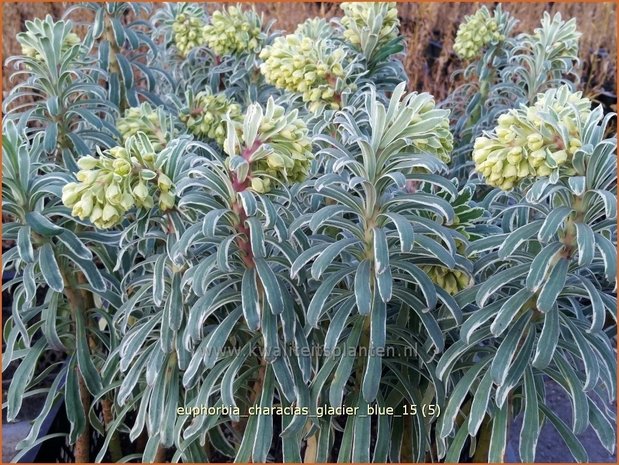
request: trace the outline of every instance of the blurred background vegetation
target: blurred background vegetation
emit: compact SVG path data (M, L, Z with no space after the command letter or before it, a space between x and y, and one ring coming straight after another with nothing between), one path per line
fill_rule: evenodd
M456 83L451 78L452 73L463 65L453 53L453 43L458 26L465 16L474 12L483 4L491 8L497 3L417 3L403 2L398 5L402 32L407 40L407 56L405 61L410 81L410 90L423 90L431 93L439 100L445 98ZM537 26L545 10L552 14L560 12L564 18L576 17L582 35L580 43L580 55L582 62L582 88L588 97L602 101L608 108L616 111L616 7L614 2L584 3L568 3L549 2L545 3L507 3L503 7L519 20L515 32L530 32ZM310 17L321 16L329 18L341 14L339 6L335 3L310 2L304 3L255 3L256 10L263 12L266 21L275 20L274 29L292 32L297 24ZM62 15L68 3L64 2L44 3L4 3L3 60L20 51L14 36L23 29L26 20L51 14L57 18ZM222 3L210 2L205 4L209 13L221 7ZM10 89L9 74L5 69L3 87L5 92ZM88 21L88 18L72 18L76 21Z

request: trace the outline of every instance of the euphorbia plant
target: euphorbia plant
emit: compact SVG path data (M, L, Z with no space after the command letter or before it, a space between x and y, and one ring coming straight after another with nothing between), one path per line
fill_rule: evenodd
M46 391L46 402L21 450L45 441L40 428L53 406L62 401L70 424L67 438L78 461L377 461L504 460L508 426L521 411L520 459L534 461L537 433L546 419L556 427L577 460L587 457L575 434L591 424L609 451L614 449L613 417L598 398L614 399L616 228L616 140L608 133L608 117L572 87L568 78L577 53L574 23L546 17L536 36L508 37L514 21L500 10L481 10L459 32L456 52L472 63L467 79L490 63L496 68L442 103L426 93L407 90L396 4L347 3L339 20L308 19L287 37L274 32L251 7L231 7L209 14L199 4L166 4L155 9L124 3L87 5L96 18L81 41L68 21L36 21L19 37L24 54L11 60L26 79L5 100L3 175L4 239L13 241L2 264L15 275L3 284L12 294L12 316L5 324L4 366L18 365L7 398L7 416L14 419L27 396ZM570 429L545 405L544 382L553 380L569 392L575 411ZM49 349L63 353L63 359L39 374L36 363ZM471 40L471 29L485 27L483 40ZM54 373L51 387L39 387L48 373ZM510 80L513 92L498 83L499 76Z

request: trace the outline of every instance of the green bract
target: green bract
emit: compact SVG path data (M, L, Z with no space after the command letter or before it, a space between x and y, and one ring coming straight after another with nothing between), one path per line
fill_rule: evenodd
M379 47L388 43L397 37L399 24L397 8L395 2L344 2L340 5L345 14L340 21L344 28L343 37L354 46L362 50L366 50L366 43L372 41L376 42L372 47Z
M262 20L254 10L242 10L240 6L231 6L224 10L218 10L213 13L210 19L210 23L203 29L203 39L210 48L218 55L235 55L247 53L258 53L264 41L264 36L261 30L262 24Z
M505 38L501 31L500 23L490 13L486 7L482 7L473 15L466 18L465 22L460 25L454 44L454 50L461 59L468 60L480 55L486 45L492 44L496 44Z
M126 212L135 206L146 209L153 207L154 202L151 185L155 185L159 201L159 206L162 211L171 209L174 205L174 195L170 192L173 186L170 179L156 167L161 164L157 159L156 149L150 142L144 133L140 132L135 136L130 136L124 146L115 147L99 153L99 158L85 156L78 161L79 170L76 175L78 182L65 185L62 194L62 201L68 207L72 208L72 214L83 220L87 218L98 228L105 229L113 227L125 218Z
M563 86L558 89L552 89L538 96L534 106L511 110L498 118L498 125L491 137L480 137L476 139L473 155L477 170L485 177L487 183L505 190L510 190L523 179L549 176L556 180L561 173L573 175L572 158L576 151L582 147L583 130L590 113L591 102L579 93L570 92L568 87Z
M182 109L180 113L179 118L186 126L191 133L200 138L204 138L214 140L218 145L222 146L226 136L226 118L235 121L241 121L241 106L228 99L223 93L213 94L208 91L202 91L194 95L190 90L186 95L187 107Z
M260 56L264 61L260 69L266 81L282 89L301 94L303 101L308 103L310 111L317 111L325 106L337 110L340 106L340 94L343 90L346 73L344 68L346 52L344 48L335 46L329 39L317 39L296 34L276 38L273 44L263 49Z
M202 15L187 11L177 15L172 26L173 37L174 43L181 56L185 56L194 48L202 45L206 42L204 33L205 23Z
M147 136L155 152L161 151L176 133L171 116L164 111L161 107L154 108L149 103L145 102L138 107L129 108L124 112L123 116L117 119L116 124L118 130L124 143L131 137L140 132Z
M299 118L297 110L286 112L285 108L275 104L271 97L264 109L258 104L254 104L249 107L242 119L243 123L229 120L228 135L224 144L224 150L230 156L229 163L236 173L235 182L249 184L252 190L261 193L265 193L272 189L272 183L290 184L301 182L307 177L312 157L311 142L305 122Z

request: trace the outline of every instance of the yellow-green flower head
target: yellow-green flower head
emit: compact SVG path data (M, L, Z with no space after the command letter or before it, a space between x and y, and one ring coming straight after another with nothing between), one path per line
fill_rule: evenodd
M469 60L478 57L486 46L499 43L506 38L502 34L500 25L496 18L492 15L486 7L482 7L473 16L467 16L458 29L453 48L457 55L464 60Z
M498 118L498 125L488 137L478 137L474 143L473 158L477 171L484 176L486 183L504 190L511 190L523 179L529 177L544 177L561 173L570 174L573 170L571 163L572 156L582 145L581 129L590 112L591 103L589 99L583 98L581 92L573 92L565 85L538 95L536 103L529 107L523 106L519 109L513 109Z
M60 50L54 50L62 55L73 47L80 44L82 41L80 37L71 31L72 26L70 22L62 21L55 22L49 15L43 20L37 18L32 21L26 21L26 31L18 34L17 39L21 46L21 50L23 55L38 61L44 61L46 54L42 39L47 38L53 47L57 47L58 39L60 35Z
M155 152L161 151L174 136L176 132L171 119L166 113L162 107L153 108L148 102L144 102L140 106L128 108L121 117L117 119L116 126L122 137L123 143L127 141L129 137L133 136L140 132L144 133L149 139Z
M439 265L425 265L420 267L436 285L443 289L451 295L454 295L463 290L469 287L473 284L473 280L468 274L463 271L450 269Z
M215 11L211 17L211 21L203 30L203 38L205 42L216 54L221 56L228 55L238 55L246 53L257 53L260 49L265 39L265 34L261 32L262 23L262 19L253 8L246 11L237 6L231 6L224 10Z
M243 123L230 122L228 136L224 145L224 150L230 157L241 156L247 160L249 168L246 178L238 181L246 183L249 188L260 193L266 193L273 187L273 183L289 184L301 182L307 178L313 156L311 139L308 135L308 129L303 119L299 118L297 109L287 113L283 106L276 105L272 97L268 101L264 110L258 102L249 106L243 118Z
M99 157L86 156L78 160L79 171L76 175L77 181L66 184L63 188L62 201L67 207L72 208L72 215L84 220L88 219L99 229L112 228L123 220L127 212L135 206L142 208L152 208L154 204L154 196L158 192L160 209L164 211L174 207L174 199L172 182L166 175L156 169L154 149L144 134L138 133L139 135L130 137L124 146L118 146L99 153Z
M179 53L182 57L186 57L192 49L201 46L205 44L203 33L205 24L204 16L197 11L193 11L189 9L186 9L177 15L172 26L173 41Z
M346 40L358 49L362 49L365 43L371 35L376 35L377 39L377 46L382 46L397 37L399 24L397 6L397 2L345 2L340 4L344 12L341 23L344 28L343 35Z
M317 40L296 34L276 38L273 44L263 49L260 56L264 61L259 69L267 82L278 88L301 94L303 101L307 103L310 111L316 111L325 107L333 109L339 109L339 88L344 86L345 71L343 64L346 53L344 47L334 47L330 40Z
M240 105L227 98L223 93L212 94L208 91L202 91L194 96L189 91L187 94L187 100L188 106L181 111L179 115L180 120L185 124L190 132L199 138L206 138L214 140L218 145L222 146L226 137L226 116L232 120L237 121L241 120L242 114Z

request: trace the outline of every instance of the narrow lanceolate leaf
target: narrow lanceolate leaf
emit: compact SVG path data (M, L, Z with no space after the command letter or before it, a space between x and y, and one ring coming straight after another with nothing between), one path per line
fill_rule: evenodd
M95 366L93 361L93 357L90 352L86 327L86 319L84 314L87 309L81 309L75 313L76 319L76 345L77 359L79 370L90 393L94 396L98 395L102 388L102 384L99 372Z
M153 273L153 301L158 307L162 304L164 296L165 288L165 266L167 258L167 254L161 254L157 259L154 266Z
M563 244L557 241L548 245L540 252L536 255L531 264L531 267L526 280L526 287L533 292L537 291L546 280L547 274L551 268L556 264L556 254L563 248Z
M565 384L570 395L570 399L572 404L572 429L575 434L580 434L586 429L589 423L589 404L587 400L587 396L583 389L580 379L574 370L562 356L559 356L554 359L558 366Z
M484 360L468 369L462 378L458 382L450 395L448 404L441 416L439 435L444 438L450 435L454 428L457 416L460 412L460 408L469 392L473 383L477 380L479 375L488 364L491 358L487 357Z
M259 297L256 284L256 273L254 268L249 268L244 271L241 286L242 304L243 314L249 328L251 330L255 331L259 329L260 325L260 306Z
M390 301L392 297L392 293L393 283L391 270L388 266L385 271L377 275L376 276L376 282L381 300L385 303Z
M510 267L493 275L484 283L480 286L476 295L476 300L479 306L484 306L490 297L496 294L497 291L511 282L527 273L530 267L528 263Z
M372 304L372 284L374 280L374 276L371 272L371 262L368 260L363 260L358 266L356 271L354 285L355 296L358 312L362 315L366 315L370 313Z
M50 243L46 243L39 249L39 266L44 279L50 288L57 292L62 292L64 287L63 278L56 260L53 249Z
M275 274L270 267L268 263L264 258L256 257L255 261L257 272L259 277L271 310L273 314L281 314L284 310L284 302L279 283Z
M383 229L381 228L373 228L373 244L375 267L375 272L377 275L383 273L389 266L389 252L388 247L387 238Z
M256 429L253 436L254 440L252 452L253 463L266 463L267 457L273 438L273 415L267 414L262 414L257 416ZM268 412L273 404L273 399L274 381L273 370L271 367L267 367L259 404L261 408Z
M15 419L21 408L24 398L24 393L34 374L37 362L46 346L45 338L41 338L28 350L25 356L16 369L10 384L7 396L7 420L12 421Z
M360 241L356 238L346 238L329 245L319 255L314 262L311 268L311 274L314 279L318 280L330 264L346 249L354 244Z
M205 347L204 366L210 370L224 353L224 348L227 340L234 327L238 321L241 315L241 309L237 308L228 315L215 329L211 334Z
M617 253L616 246L610 240L598 233L595 233L596 244L599 250L603 260L606 279L611 282L616 281L617 271Z
M521 461L531 463L535 461L535 455L540 428L537 392L534 380L534 376L531 368L526 368L524 378L524 398L525 404L523 420L520 435L520 443L519 450Z
M70 423L69 439L71 443L75 442L84 429L86 420L80 394L78 377L80 372L77 369L75 355L69 361L65 386L65 407L67 418ZM13 382L11 386L15 383Z
M614 427L607 416L602 411L595 401L594 401L589 398L590 414L590 423L601 443L610 454L614 454L616 445L616 440L614 432Z
M341 205L330 205L322 208L313 215L309 223L310 229L315 233L326 221L335 216L344 213L350 213L354 211L349 207Z
M493 421L488 457L488 463L504 463L507 435L508 413L509 405L505 404L502 408L497 411Z
M517 348L519 344L524 337L526 332L530 329L528 325L531 318L531 312L527 312L513 325L500 345L496 353L492 363L491 370L494 382L499 386L503 384L509 372L510 366L517 352Z
M265 257L266 255L265 241L263 227L259 220L255 217L251 217L246 220L246 222L249 226L250 232L250 240L252 252L255 257Z
M370 335L369 348L366 367L362 385L362 397L368 402L373 402L376 398L382 376L382 356L386 341L386 304L379 299L375 299L370 322Z
M500 258L504 259L508 257L516 251L519 250L524 242L530 239L538 232L543 220L538 220L527 224L511 232L500 247L498 253Z
M391 220L395 226L399 235L401 251L404 253L409 252L413 249L415 236L413 227L411 223L404 216L397 213L387 213L384 215Z
M552 239L563 222L570 214L573 210L569 207L559 207L552 210L550 212L544 221L540 229L539 228L538 239L542 242L546 242Z
M306 265L308 263L322 252L325 248L325 244L320 244L303 251L295 260L292 265L290 269L290 275L293 279L297 277L299 273Z
M170 288L170 292L167 299L165 311L167 312L168 320L168 324L171 329L176 332L180 329L184 317L183 298L181 286L181 278L180 273L174 273L172 277Z
M76 235L72 231L68 230L64 230L61 234L57 236L60 241L73 253L78 257L85 260L92 260L92 254L90 251Z
M577 223L576 225L578 252L578 264L582 266L588 266L592 263L595 253L595 247L596 243L593 231L589 225L582 223Z
M591 281L583 276L579 276L580 280L589 297L591 304L592 322L589 331L594 333L603 329L605 321L605 306L599 291Z
M493 335L496 337L500 336L503 332L510 324L524 307L526 311L525 305L533 295L533 292L525 288L520 290L512 296L502 305L493 322L490 328Z
M347 324L349 315L354 307L355 303L354 299L349 298L342 304L330 321L324 343L324 352L327 357L332 353L339 342L339 339Z
M490 371L486 371L486 372L475 390L475 395L470 410L468 424L468 431L471 436L476 436L483 420L487 413L488 402L492 391L492 377Z
M366 463L370 461L371 429L371 417L368 411L368 402L364 400L362 396L359 396L357 405L359 414L357 416L355 423L353 439L352 460L353 463Z
M586 379L583 388L585 391L589 391L594 388L597 383L600 372L600 368L598 358L591 346L582 333L571 320L569 316L562 314L560 314L562 324L569 330L580 353L582 362L584 366Z
M564 289L569 263L570 262L566 259L562 257L554 267L549 275L547 280L541 289L537 301L537 308L544 313L551 310L562 290Z
M353 272L354 268L352 269L344 269L333 273L326 279L322 283L315 293L308 307L307 314L307 321L309 325L316 327L324 311L324 304L331 294L335 286L345 277Z
M557 346L560 331L559 314L556 304L552 310L545 313L544 318L543 327L538 340L534 357L532 363L533 366L538 369L544 369L550 364Z
M553 425L561 437L573 456L578 462L583 463L588 462L588 456L584 447L576 436L554 412L542 403L538 405L545 416Z
M39 212L33 211L35 212L28 212L26 215L26 221L33 231L40 235L47 236L54 236L59 234L63 232L64 228L60 227L56 225Z
M30 238L31 230L30 226L23 226L18 230L17 241L17 247L18 253L21 259L26 262L34 262L34 253L32 243Z
M349 352L358 346L363 320L359 319L355 324L343 347L342 355L334 375L329 391L329 402L331 406L336 407L341 406L345 387L349 379L356 357Z

